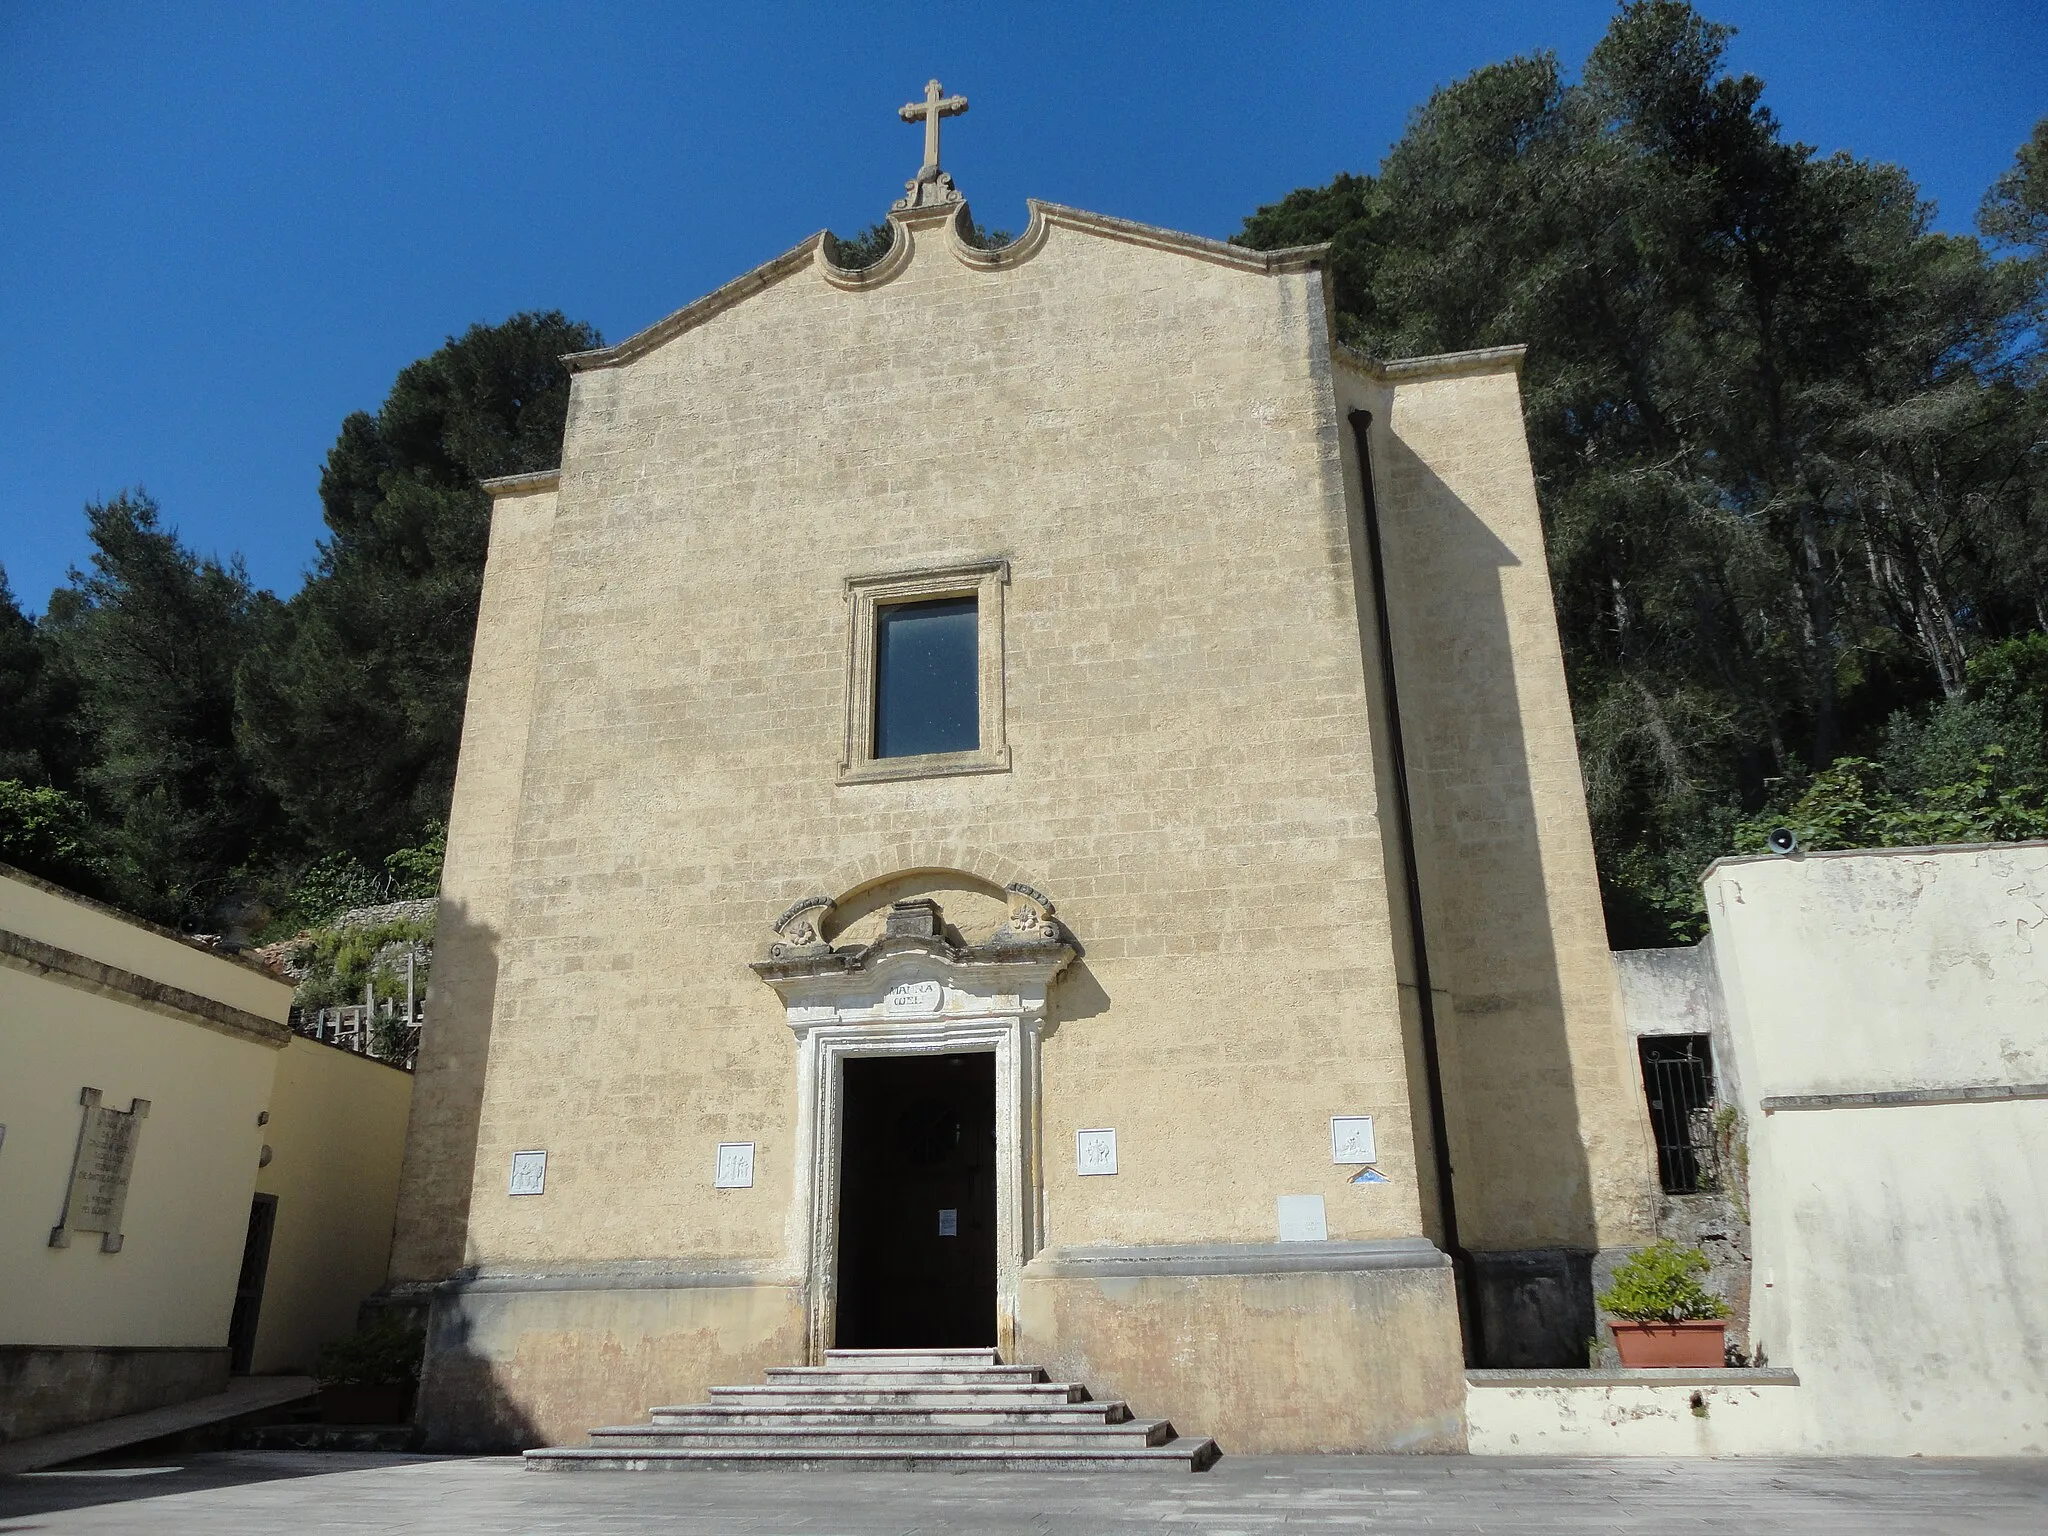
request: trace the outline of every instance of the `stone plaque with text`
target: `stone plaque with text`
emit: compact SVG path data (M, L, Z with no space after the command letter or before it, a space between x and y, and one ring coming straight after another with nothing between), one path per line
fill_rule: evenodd
M102 1252L117 1253L123 1246L122 1222L141 1121L149 1115L149 1100L135 1098L126 1112L102 1106L100 1090L88 1087L81 1090L82 1121L64 1208L48 1242L53 1247L68 1247L72 1231L101 1233Z

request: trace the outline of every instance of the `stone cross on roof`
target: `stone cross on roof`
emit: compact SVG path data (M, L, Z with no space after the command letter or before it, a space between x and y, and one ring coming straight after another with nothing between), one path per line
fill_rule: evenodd
M960 199L949 177L940 167L940 122L942 118L965 113L970 105L964 96L944 96L939 80L933 78L927 84L923 101L903 105L898 115L907 122L923 121L925 129L924 162L916 177L906 185L907 196L895 206L899 209L910 209L936 204L956 202Z
M969 106L967 99L960 96L943 97L941 83L935 78L928 82L923 101L906 104L899 109L899 117L912 123L922 118L925 125L924 159L920 179L930 179L940 170L940 122L942 118L966 113Z

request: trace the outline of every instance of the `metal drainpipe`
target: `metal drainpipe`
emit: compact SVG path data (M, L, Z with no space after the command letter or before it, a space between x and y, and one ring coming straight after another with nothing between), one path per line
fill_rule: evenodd
M1445 1249L1452 1258L1467 1365L1481 1365L1485 1355L1485 1337L1472 1258L1460 1242L1440 1055L1402 723L1369 440L1371 412L1356 409L1349 413L1361 478L1363 522L1387 719L1386 730L1395 786L1397 834L1402 856L1405 892L1434 1157L1439 1215Z

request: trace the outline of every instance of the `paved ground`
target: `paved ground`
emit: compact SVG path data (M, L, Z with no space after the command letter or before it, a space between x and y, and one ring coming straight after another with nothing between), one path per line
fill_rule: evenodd
M295 1452L209 1453L158 1466L49 1472L0 1479L0 1532L129 1532L216 1536L310 1536L322 1532L479 1536L634 1536L645 1532L876 1536L882 1533L1062 1533L1183 1532L1208 1536L1274 1531L1470 1533L1838 1533L2027 1533L2048 1532L2048 1462L1539 1460L1464 1458L1227 1458L1207 1475L777 1473L535 1474L512 1461Z
M59 1466L88 1457L101 1458L122 1448L311 1397L319 1388L311 1378L301 1377L245 1377L232 1380L227 1390L220 1394L0 1445L0 1476Z

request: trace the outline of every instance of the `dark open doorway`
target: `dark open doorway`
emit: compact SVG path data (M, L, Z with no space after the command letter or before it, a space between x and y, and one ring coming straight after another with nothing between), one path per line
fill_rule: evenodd
M839 1215L837 1346L843 1348L905 1348L995 1344L996 1210L994 1057L989 1052L941 1056L855 1057L845 1062Z
M241 1375L251 1372L259 1316L276 1215L277 1196L257 1193L253 1198L245 1244L232 1311L229 1338L231 1373Z

